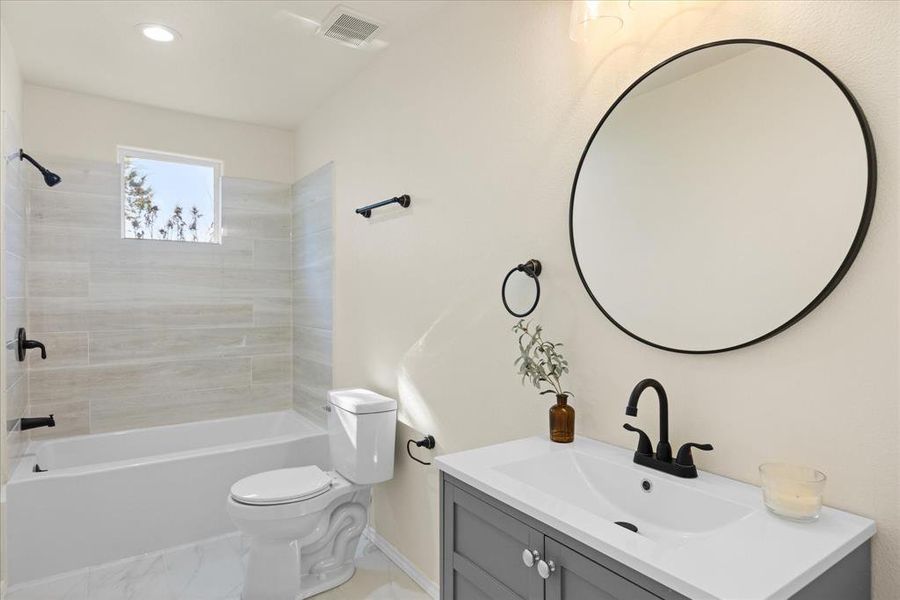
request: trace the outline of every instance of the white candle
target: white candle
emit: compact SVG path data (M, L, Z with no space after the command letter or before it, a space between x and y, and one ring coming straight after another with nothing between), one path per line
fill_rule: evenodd
M825 482L825 475L811 468L782 464L766 464L760 466L760 470L765 505L773 512L788 518L800 520L814 520L818 517L822 504L822 493Z

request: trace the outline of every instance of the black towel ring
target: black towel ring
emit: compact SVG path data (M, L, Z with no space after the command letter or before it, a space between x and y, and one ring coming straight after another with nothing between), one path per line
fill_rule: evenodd
M542 271L541 263L536 259L532 259L517 266L509 271L503 281L501 292L501 297L505 308L511 315L521 318L528 316L535 310L539 302L541 290L538 278ZM506 296L506 286L510 277L517 271L521 271L526 275L534 280L536 288L535 300L531 307L523 313L517 313L510 308Z

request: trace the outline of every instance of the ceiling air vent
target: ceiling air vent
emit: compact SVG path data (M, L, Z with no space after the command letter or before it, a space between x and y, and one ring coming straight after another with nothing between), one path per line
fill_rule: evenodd
M319 33L325 38L329 38L348 46L357 48L368 42L382 26L370 19L343 6L338 5L326 18L319 29Z

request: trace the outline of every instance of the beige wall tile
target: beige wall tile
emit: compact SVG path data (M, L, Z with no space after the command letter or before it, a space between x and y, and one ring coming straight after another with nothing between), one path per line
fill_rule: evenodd
M43 156L43 163L52 171L60 175L65 183L65 191L109 195L118 195L120 187L120 172L118 164L96 161L91 161L55 156ZM45 187L41 174L35 170L28 170L28 182L30 187L40 189Z
M255 240L253 243L253 267L263 269L290 269L292 264L291 247L291 242L287 240Z
M215 299L222 290L222 270L217 267L182 267L165 269L92 268L90 275L90 297L106 301L117 299L131 299L206 298ZM147 242L142 243L169 245L168 242Z
M291 342L291 331L282 327L212 327L206 328L150 329L126 331L104 331L90 332L90 364L103 364L166 359L176 356L183 358L210 356L250 356L258 354L281 354L290 352Z
M283 383L291 384L292 357L290 353L280 355L265 355L252 357L252 384L258 384Z
M74 225L86 229L112 231L120 232L121 228L121 203L119 195L108 195L90 194L51 189L46 187L35 187L29 193L29 222L41 226L70 227Z
M317 388L323 388L328 389L332 384L332 368L330 363L321 363L301 358L294 357L293 362L293 372L294 382Z
M262 412L287 409L291 408L292 396L292 387L291 383L277 383L273 384L252 384L251 389L252 403Z
M322 425L326 422L321 408L327 400L327 392L332 386L332 327L333 267L334 259L332 217L333 195L332 187L333 166L329 164L293 185L293 233L291 253L293 260L292 292L293 354L292 368L293 390L293 405L296 411Z
M4 215L4 219L2 235L2 239L0 239L0 248L22 257L25 257L27 252L27 239L25 221L25 217L16 211L7 209Z
M291 294L291 271L286 269L271 269L255 268L251 269L237 268L224 268L222 291L223 297L234 297L259 296L271 298L289 298Z
M79 398L110 399L154 393L168 393L224 387L249 385L251 377L251 358L237 357L229 358L174 360L163 362L143 361L136 363L37 370L29 372L30 397L33 404Z
M160 271L167 271L171 274L180 273L183 269L200 268L217 268L225 265L252 266L252 241L224 238L222 244L181 242L175 241L123 239L117 238L109 241L98 241L91 246L90 259L92 266L99 268L122 269L146 269Z
M4 293L7 298L24 298L26 294L26 266L24 258L7 251L4 254L4 266L5 270L4 279Z
M27 321L25 310L28 303L24 298L5 298L3 302L3 309L2 314L5 328L3 341L16 339L16 332L19 327L25 327ZM25 374L25 363L17 361L15 346L8 347L4 344L2 348L3 353L4 385L6 389L17 379Z
M332 325L332 303L330 298L321 296L317 297L295 297L293 299L293 320L295 325L300 326L311 327L323 329L330 329Z
M248 301L221 302L198 299L194 302L183 302L175 303L163 301L141 300L121 302L93 302L88 310L88 323L90 331L135 329L154 329L162 326L171 327L239 326L252 324L253 314L253 303Z
M294 272L293 285L293 292L295 296L320 299L324 302L329 302L333 295L333 261L329 259L296 268Z
M28 268L27 279L29 297L87 297L89 293L90 270L88 262L49 262L31 261Z
M52 402L30 405L29 410L29 416L40 417L53 414L56 426L52 428L43 427L30 430L31 439L43 439L90 433L90 406L88 400L79 400Z
M283 214L258 212L259 211L244 210L223 206L223 227L226 235L246 239L274 239L289 240L291 235L291 220Z
M90 304L83 299L41 298L30 298L28 304L28 326L36 331L49 332L66 332L83 331L87 328Z
M47 333L34 330L28 330L28 337L43 342L47 350L47 359L43 361L39 351L28 351L27 356L28 369L36 369L55 368L87 365L89 361L88 348L88 332Z
M101 241L97 239L97 232L80 228L76 226L43 226L32 222L28 226L28 255L29 265L41 262L90 261L92 248L97 243ZM107 238L104 243L109 242L112 238Z
M223 202L223 207L226 211L235 210L286 214L290 212L291 204L290 186L285 184L244 179L228 178L223 178L222 184Z
M26 415L28 408L28 379L23 376L16 379L5 392L6 410L6 422L2 432L6 437L5 459L9 475L14 471L27 445L29 437L29 433L20 431L17 420Z
M6 391L7 404L6 415L9 421L18 419L26 415L27 411L29 395L29 383L27 377L21 376L9 382L9 386Z
M321 426L325 426L327 421L325 412L323 408L327 403L327 396L330 386L317 386L304 383L299 383L295 380L293 388L293 405L294 409L304 416Z
M293 332L293 352L295 357L329 365L332 363L332 337L333 335L331 330L311 328L295 324Z
M332 261L334 257L333 241L334 233L331 227L306 235L296 233L292 239L292 255L294 263L298 268L307 267L325 261Z
M292 397L291 263L291 189L285 184L229 178L222 179L224 236L221 244L122 239L118 164L62 159L49 159L66 183L65 189L47 189L40 180L32 180L29 231L28 321L34 337L47 345L49 360L28 359L33 369L27 381L34 410L44 415L51 407L66 416L67 425L39 433L42 437L184 421L288 407ZM25 322L25 303L10 302L11 317L7 321ZM24 266L14 262L12 272L22 274L21 295L25 295ZM25 370L13 364L10 371L22 377Z
M257 326L281 326L287 328L291 328L292 316L292 298L278 298L256 297L252 299L253 320L253 324Z
M91 400L91 412L92 432L111 431L212 419L283 409L277 396L256 400L253 395L249 385L196 391L189 393L158 394L143 396Z

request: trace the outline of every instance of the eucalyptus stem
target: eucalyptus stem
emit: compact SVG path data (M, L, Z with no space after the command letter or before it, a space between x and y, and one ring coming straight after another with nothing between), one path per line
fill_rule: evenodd
M531 330L531 324L521 320L513 328L514 332L519 334L518 342L520 353L514 364L518 365L523 385L528 379L539 391L542 386L551 388L540 392L541 394L552 393L569 396L572 394L562 388L561 376L569 371L567 361L559 350L563 344L545 341L542 337L542 327L538 324Z

